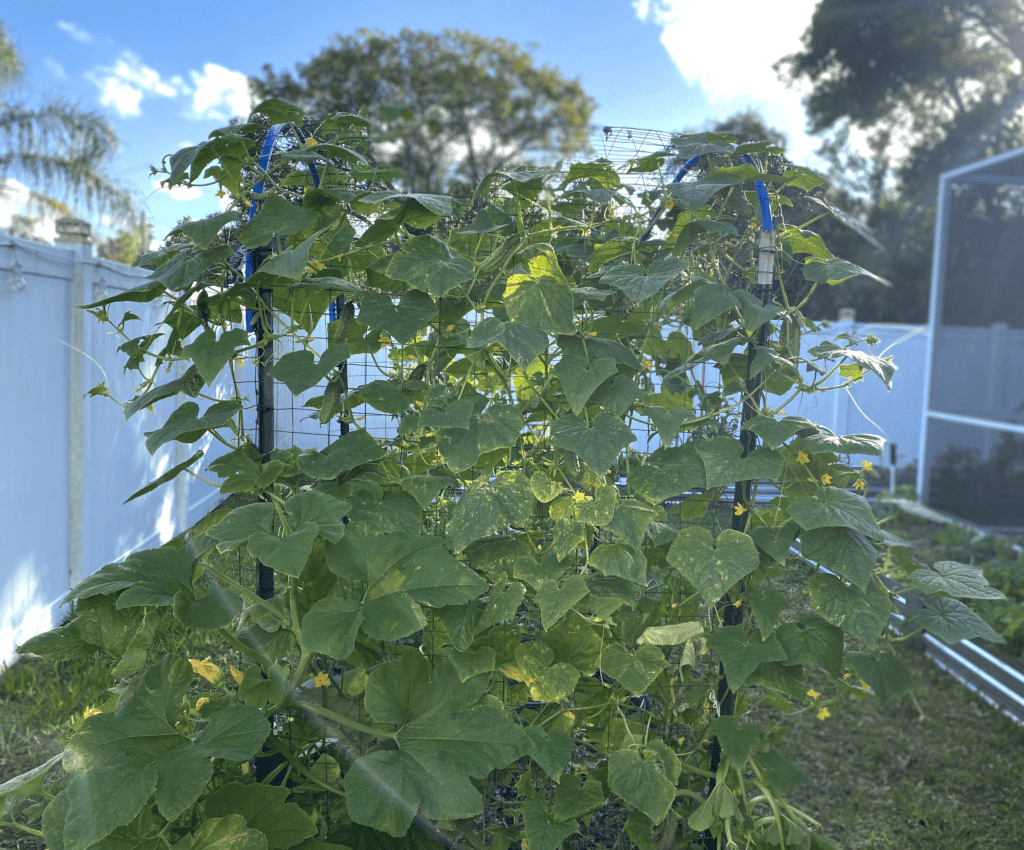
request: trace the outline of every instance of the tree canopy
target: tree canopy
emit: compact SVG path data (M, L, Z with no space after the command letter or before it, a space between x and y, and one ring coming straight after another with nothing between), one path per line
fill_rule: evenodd
M590 117L596 106L577 80L568 80L554 67L536 65L529 51L501 38L487 38L464 31L446 30L439 34L404 29L398 36L362 29L353 35L335 34L330 45L292 72L277 73L269 64L263 66L263 76L250 78L250 84L258 99L278 97L295 103L311 115L370 110L384 133L385 141L376 143L374 154L379 163L402 170L395 178L407 191L428 192L453 191L477 185L489 172L543 153L550 158L565 157L586 149Z
M927 316L937 180L941 172L1024 145L1024 36L1024 2L1020 0L952 0L940 4L922 0L867 0L853 4L843 0L820 0L799 52L782 58L775 67L790 82L810 82L811 88L804 102L811 132L827 137L821 151L832 163L832 180L845 188L850 202L875 230L887 251L871 259L861 255L871 249L865 245L846 256L880 272L895 283L890 291L863 280L853 281L841 292L819 291L807 311L832 316L839 306L856 306L861 317L885 321L924 322ZM869 151L858 154L851 152L850 133L863 132Z
M130 193L109 175L106 167L118 149L118 141L113 129L104 117L65 99L52 97L41 105L33 105L15 96L18 84L23 80L25 69L23 60L12 37L0 20L0 191L11 178L25 182L33 191L31 199L36 205L66 215L69 203L77 203L97 212L108 211L124 214L132 210ZM54 193L63 196L63 203L53 198Z
M801 51L781 59L777 67L788 79L810 81L812 88L805 101L811 132L820 133L846 122L879 138L884 134L890 147L904 146L907 154L889 151L902 182L935 177L939 172L1018 146L1024 136L1024 121L1019 111L1024 102L1024 36L1024 4L1019 0L954 0L940 4L918 0L870 0L854 4L840 0L822 0L815 11Z

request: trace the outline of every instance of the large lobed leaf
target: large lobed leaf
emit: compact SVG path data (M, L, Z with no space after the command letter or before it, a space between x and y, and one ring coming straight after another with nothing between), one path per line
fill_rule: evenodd
M150 670L120 700L115 713L103 713L88 717L68 745L64 760L72 780L57 797L63 797L66 816L63 822L48 819L47 842L71 850L84 850L132 820L152 797L162 816L172 821L196 801L214 773L213 758L246 761L258 752L271 727L261 712L252 706L230 705L215 713L197 735L190 739L175 728L179 707L194 676L190 664L179 658L170 658Z
M528 746L526 734L494 707L474 705L486 689L486 681L471 680L461 685L452 665L443 665L431 677L429 663L419 654L408 654L377 669L368 680L366 707L375 720L396 725L398 750L379 750L358 758L346 775L345 783L349 816L355 821L398 837L405 835L416 814L435 820L476 817L483 809L483 799L469 778L481 779L494 769L502 767L526 754Z

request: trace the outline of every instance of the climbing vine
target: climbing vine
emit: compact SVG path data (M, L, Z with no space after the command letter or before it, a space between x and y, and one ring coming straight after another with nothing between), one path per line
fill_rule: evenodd
M270 124L305 120L290 104L268 100L251 118L169 158L164 171L167 186L213 181L235 204L220 215L179 226L170 245L142 259L155 269L142 286L89 306L120 335L141 387L124 405L129 418L163 398L181 400L165 422L146 436L150 453L172 440L201 448L149 487L198 470L243 503L215 511L185 536L104 567L73 589L74 619L20 649L55 659L102 652L112 659L113 695L77 728L62 757L69 781L50 791L43 781L55 761L0 787L7 821L44 836L49 848L265 848L457 846L554 850L600 816L609 847L832 847L786 794L802 771L775 748L779 734L744 719L757 700L835 720L803 679L806 668L889 702L912 685L891 648L892 577L915 584L923 593L915 623L950 641L991 634L960 599L992 593L976 571L947 561L909 574L898 540L879 528L848 455L880 454L880 437L838 435L784 409L869 376L890 385L895 366L840 337L801 354L801 302L813 286L836 284L862 270L833 256L804 221L788 221L793 197L821 183L809 170L785 164L771 145L706 135L677 137L672 150L617 164L603 161L493 172L469 199L403 193L384 185L364 154L369 123L344 113L320 121L303 146L260 166L256 137ZM321 448L258 448L253 431L251 369L273 344L281 351L269 371L321 427L338 426ZM157 652L161 633L182 628L216 632L237 655L229 668ZM126 304L153 301L167 306L161 327L133 337ZM274 574L272 595L224 567L226 555L254 559ZM670 155L690 163L684 181L655 183ZM344 367L360 357L377 372L358 384ZM262 265L246 270L240 256L273 245Z

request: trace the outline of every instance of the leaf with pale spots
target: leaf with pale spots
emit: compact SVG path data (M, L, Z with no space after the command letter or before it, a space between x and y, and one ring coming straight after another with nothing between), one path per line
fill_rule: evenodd
M808 581L809 601L815 612L834 625L842 628L872 650L889 622L892 604L888 594L877 580L870 580L866 591L852 587L833 575L817 574Z
M824 527L804 532L801 536L801 554L812 561L825 566L861 589L865 589L878 562L878 552L874 547L862 534L849 528L833 527Z
M729 688L735 692L743 685L760 663L785 660L787 654L775 636L771 635L765 640L754 634L748 635L742 626L727 626L708 637L708 644L718 655L724 667Z
M705 529L691 526L680 531L670 548L667 557L669 564L694 585L707 604L713 604L725 594L730 588L757 568L759 561L757 549L749 535L730 529L721 532L717 541L713 544L711 533Z
M453 549L458 552L476 540L489 536L495 532L508 526L526 527L533 508L534 499L529 480L525 473L508 471L499 473L492 481L475 482L468 486L459 500L448 527L449 536Z
M544 702L556 702L572 692L580 676L579 671L567 662L555 662L554 651L543 641L531 641L520 645L515 652L516 663L522 677L529 688L532 699Z

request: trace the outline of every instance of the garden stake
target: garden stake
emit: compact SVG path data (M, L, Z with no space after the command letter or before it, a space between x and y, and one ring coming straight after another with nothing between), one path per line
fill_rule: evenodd
M258 345L256 390L257 396L257 446L264 463L268 462L270 455L274 449L274 380L268 373L273 364L273 343L264 344L265 336L273 333L272 319L273 287L260 287L258 296L262 306L259 312L249 314L248 326L255 334ZM250 277L271 254L282 249L284 240L274 237L270 245L250 251L246 259L246 278ZM257 594L264 599L272 599L274 595L274 571L257 560ZM263 142L257 168L266 173L277 137L286 124L276 124L269 129ZM249 209L249 221L254 218L261 204L253 199ZM263 192L265 183L261 181L254 186L253 194L257 195Z
M771 320L766 320L758 329L756 340L747 346L746 386L747 398L743 404L739 439L742 446L741 457L746 458L757 446L757 436L752 430L744 430L743 426L758 415L763 389L762 373L751 376L751 368L758 349L767 345ZM755 184L761 207L762 229L759 237L758 258L755 292L764 307L771 303L774 270L775 238L765 184L759 180ZM734 531L745 532L752 498L753 481L748 480L735 483L731 526ZM736 694L728 685L724 665L719 663L719 679L716 695L719 707L719 716L734 715ZM741 625L743 620L742 607L734 604L728 593L715 605L725 627ZM716 735L710 741L710 771L717 774L721 758L721 745ZM707 829L702 837L706 850L717 850L718 842ZM716 779L711 777L708 784L708 795L715 789ZM742 580L738 586L741 594L745 587Z

